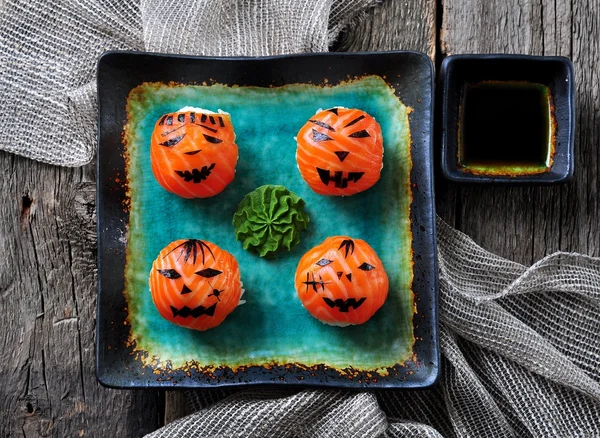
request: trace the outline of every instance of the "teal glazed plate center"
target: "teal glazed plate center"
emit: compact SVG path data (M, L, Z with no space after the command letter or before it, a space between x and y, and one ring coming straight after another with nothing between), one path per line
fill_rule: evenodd
M175 60L189 64L207 59L114 53L102 57L99 67L100 123L99 192L99 285L98 379L107 386L134 387L182 386L187 387L257 383L279 383L385 387L426 386L436 380L438 359L435 312L418 311L424 303L428 309L435 304L435 272L430 155L417 163L414 148L430 147L430 139L416 134L415 125L423 125L423 112L430 123L430 106L422 107L422 99L431 104L431 88L423 87L422 95L403 100L401 74L375 68L346 77L325 70L318 81L310 77L294 79L291 71L282 83L272 78L270 84L260 83L266 79L242 80L234 71L256 76L261 67L251 68L258 59L240 59L247 69L231 70L233 60L222 60L227 71L194 78L140 74L123 89L117 102L103 99L102 77L115 77L114 68L124 77L134 64L167 66ZM178 238L207 240L230 252L238 259L245 291L243 301L219 326L202 332L180 327L162 318L153 304L148 283L152 263L162 248ZM155 123L163 115L188 106L230 112L239 152L235 179L222 193L207 199L183 199L163 189L153 177L150 162L150 140ZM343 235L367 241L379 255L390 280L389 298L366 324L341 328L325 325L311 316L302 306L293 285L297 263L304 253L330 236ZM362 109L374 117L381 126L384 140L384 163L380 180L369 190L346 198L316 195L303 180L297 168L295 136L307 120L319 110L336 106ZM272 259L262 259L236 241L232 220L239 203L246 194L265 184L283 185L304 199L310 222L298 245ZM118 266L117 260L122 260L118 282L107 273L109 265ZM423 216L415 215L415 203L429 198ZM118 157L101 160L110 146L120 151ZM310 57L275 57L268 60L309 59ZM107 305L109 293L116 301ZM428 352L419 355L426 343ZM110 105L117 107L111 114Z
M371 76L330 87L302 84L292 84L275 88L144 84L132 91L128 104L128 125L125 136L129 161L130 219L125 282L133 342L159 365L169 360L176 369L194 361L200 366L223 364L233 369L250 364L254 365L297 363L307 366L322 364L339 369L351 367L364 371L383 370L411 358L414 339L412 323L413 310L410 210L411 197L409 175L411 165L408 110L381 78ZM210 241L233 254L239 262L246 300L216 328L201 333L175 325L160 317L150 297L148 278L153 261L159 252L173 240L190 238ZM184 199L163 190L150 171L150 140L155 123L163 114L175 112L186 105L230 112L240 154L235 179L220 195L204 199ZM298 261L304 253L335 234L367 240L382 260L390 280L390 291L387 301L371 320L362 325L342 328L325 325L312 317L302 306L296 295L294 277ZM349 197L322 196L313 192L301 178L296 161L296 133L318 109L335 107L362 108L381 124L384 141L384 165L380 181L368 191ZM310 223L298 246L272 260L265 260L242 248L233 231L232 218L243 196L263 184L283 185L304 199Z

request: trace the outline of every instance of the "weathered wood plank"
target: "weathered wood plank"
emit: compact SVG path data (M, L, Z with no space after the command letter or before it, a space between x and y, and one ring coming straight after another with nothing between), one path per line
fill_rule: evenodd
M0 340L2 354L0 378L0 411L4 414L0 423L0 436L132 436L151 431L160 425L161 419L158 410L160 395L155 392L107 390L96 383L94 354L96 286L95 174L93 165L79 169L58 168L34 162L5 153L0 153L0 167L3 177L0 181L0 247L3 258L0 268L0 331L3 335Z
M532 255L534 226L533 221L533 189L529 187L459 186L440 182L439 187L438 200L444 197L444 191L456 190L456 210L454 220L454 225L468 234L491 251L520 262L527 263L531 261ZM539 4L526 7L517 0L511 0L507 2L486 2L482 0L475 0L470 2L448 1L443 3L443 21L440 36L440 46L444 56L456 53L515 53L538 54L540 49L535 46L541 39L539 32L535 34L532 24L536 15L540 13ZM445 220L444 209L440 209L440 214Z
M365 15L357 24L344 31L337 50L342 51L375 51L398 50L413 50L425 52L433 59L435 55L436 41L436 0L386 0L382 4L367 11Z
M577 130L575 143L576 151L576 177L572 185L563 189L560 194L560 209L564 213L560 218L560 246L566 248L596 256L600 256L600 199L598 195L600 183L600 71L597 67L600 63L600 3L596 1L578 1L573 3L572 11L566 10L565 15L571 12L571 55L575 65L575 72L577 108Z
M185 393L182 391L165 391L165 401L164 424L168 424L176 420L185 416L189 413L188 404L186 400Z
M515 53L571 56L575 63L577 87L577 112L576 169L574 181L562 187L531 187L509 188L486 186L463 186L459 188L447 183L437 194L439 199L444 197L444 190L457 190L455 224L489 250L516 261L528 264L549 253L559 250L584 252L593 255L600 255L600 205L594 193L598 188L598 148L599 134L597 117L599 106L597 64L600 45L598 41L600 6L597 2L542 1L532 2L519 0L499 1L471 0L467 1L447 0L443 4L443 19L440 46L445 54L462 53ZM440 212L444 218L443 207Z

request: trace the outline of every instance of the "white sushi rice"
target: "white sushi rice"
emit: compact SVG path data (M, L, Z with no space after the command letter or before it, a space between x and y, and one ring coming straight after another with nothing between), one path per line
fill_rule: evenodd
M194 112L202 114L221 114L230 115L230 113L223 111L220 109L216 112L210 110L197 107L187 106L186 106L177 111L178 112Z
M340 106L335 106L331 108L347 109L346 107ZM322 107L321 109L320 107L315 113L315 114L319 114L318 113L323 111ZM371 115L371 116L375 121L376 119L375 117Z
M334 108L347 109L346 107L340 106L334 106L330 108ZM320 112L325 111L321 108L320 108L314 113L317 114Z
M246 300L243 300L241 299L245 292L245 289L243 287L243 283L240 279L240 285L242 289L241 290L240 299L237 306L238 306L242 305L246 303Z
M357 324L338 322L329 322L318 320L322 323L326 325L338 327L345 327L353 325L355 325Z

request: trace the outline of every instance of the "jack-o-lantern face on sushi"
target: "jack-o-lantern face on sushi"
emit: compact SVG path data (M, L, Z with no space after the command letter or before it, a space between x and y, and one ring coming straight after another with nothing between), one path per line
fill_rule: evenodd
M383 142L381 128L374 118L365 112L356 109L332 108L316 113L300 130L297 137L297 149L296 158L301 175L314 192L325 195L347 196L367 190L379 180L383 161Z
M365 241L342 236L328 238L321 244L308 251L301 259L298 265L295 278L296 291L303 305L312 316L327 324L343 326L363 323L370 319L386 300L389 286L388 278L381 261L375 252Z
M162 317L178 325L197 330L205 330L219 325L239 304L242 293L239 266L233 255L206 241L191 239L174 241L163 249L153 264L149 282L153 301Z
M204 198L213 196L221 192L234 179L239 150L235 142L235 135L229 114L207 112L201 109L185 108L180 112L165 114L156 122L151 141L151 165L154 176L163 188L184 198Z

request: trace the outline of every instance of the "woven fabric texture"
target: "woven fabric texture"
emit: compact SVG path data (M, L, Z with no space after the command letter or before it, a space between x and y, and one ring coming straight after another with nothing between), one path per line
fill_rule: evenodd
M466 236L438 219L438 256L440 272L440 342L442 354L442 374L438 386L431 390L350 392L345 391L273 389L190 391L186 393L191 414L149 435L154 438L189 437L467 437L599 437L600 431L600 259L574 254L558 253L551 255L528 267L503 259L484 250Z
M211 0L100 0L1 0L0 8L0 123L11 135L0 138L0 149L52 164L66 166L81 166L91 161L95 155L97 122L95 73L97 60L102 53L109 50L142 50L169 53L221 56L257 56L328 50L328 46L347 23L368 6L372 6L377 0L239 0L233 1ZM36 123L23 123L27 119Z

